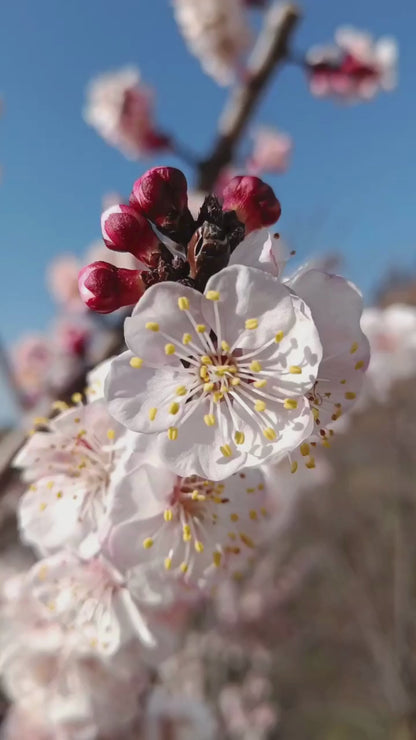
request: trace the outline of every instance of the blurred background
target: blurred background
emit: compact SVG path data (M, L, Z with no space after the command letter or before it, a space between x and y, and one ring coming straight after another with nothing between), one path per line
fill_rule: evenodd
M292 267L312 258L331 261L363 291L365 305L378 308L370 339L377 361L361 410L341 429L321 466L296 484L291 514L278 538L273 563L261 563L238 593L224 593L212 609L220 626L212 630L213 614L204 614L181 658L185 682L187 661L193 666L195 641L199 644L198 660L204 667L204 695L224 719L220 738L303 740L409 740L416 737L416 678L415 507L416 314L383 314L394 306L416 306L416 238L414 226L415 121L416 103L414 93L416 4L411 0L350 0L349 4L302 0L302 17L289 46L296 63L286 63L275 73L238 146L233 170L244 173L258 125L283 132L291 138L289 161L279 172L258 172L274 189L283 207L278 229L294 255ZM197 170L192 164L210 155L219 117L231 91L204 73L184 42L168 0L133 0L57 3L53 0L4 2L0 32L0 135L1 313L2 371L0 375L0 412L3 501L0 518L5 552L16 552L14 509L21 490L7 467L17 431L56 397L77 389L87 369L118 347L121 314L105 318L83 309L76 290L76 272L92 259L100 259L100 213L111 204L126 201L133 182L150 166L172 165L184 170L191 190L196 190ZM312 46L333 43L335 29L345 24L369 31L375 37L394 36L400 50L399 83L393 91L356 104L313 96L301 61ZM148 152L147 157L130 160L109 144L84 119L87 85L92 79L127 66L139 67L144 85L152 91L158 128L178 141L177 151ZM263 24L263 8L246 9L254 36ZM228 727L226 716L243 716L242 721ZM266 604L260 593L266 589L272 594ZM186 144L186 162L177 152ZM236 73L244 81L243 68Z

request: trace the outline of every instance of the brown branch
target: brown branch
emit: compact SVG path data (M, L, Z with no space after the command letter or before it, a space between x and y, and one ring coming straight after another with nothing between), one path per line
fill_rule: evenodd
M300 12L297 7L291 4L282 5L276 2L270 9L265 18L264 27L259 37L248 62L245 79L232 93L220 120L218 134L212 153L199 166L197 189L207 193L212 190L222 168L232 162L239 140L273 73L287 58L289 41L297 23L300 19Z

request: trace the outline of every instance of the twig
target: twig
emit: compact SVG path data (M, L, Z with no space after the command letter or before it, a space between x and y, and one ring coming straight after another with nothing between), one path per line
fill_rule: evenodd
M233 160L235 150L240 138L274 71L287 58L289 41L296 25L300 19L300 11L292 4L283 5L276 3L270 9L265 18L264 27L258 38L256 45L249 60L244 81L235 88L220 119L218 135L212 152L208 158L200 163L197 189L206 192L211 191L220 171Z

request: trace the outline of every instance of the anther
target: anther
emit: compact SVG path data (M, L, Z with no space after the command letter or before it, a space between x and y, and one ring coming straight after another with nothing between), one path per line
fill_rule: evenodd
M245 440L245 435L244 433L240 431L236 431L234 437L236 444L239 445L243 444Z
M290 410L296 410L298 406L298 403L296 399L288 398L286 400L285 398L283 405L285 409Z
M252 372L260 372L262 369L261 363L259 361L255 360L253 360L250 364L250 366L249 367Z
M168 355L173 355L175 352L175 346L171 343L169 343L165 345L165 354Z
M167 432L169 440L174 441L177 439L178 435L178 429L174 427L170 427Z
M150 538L146 538L143 542L143 545L144 549L149 549L153 546L154 542L152 538L148 537Z
M256 400L255 404L254 405L255 410L259 412L262 412L266 410L266 404L264 401L260 400Z
M258 320L255 318L250 318L252 319L247 319L245 322L245 328L248 330L253 330L257 328L258 328Z
M212 414L206 414L208 415L204 415L204 421L207 426L214 426L215 424L215 416Z
M300 366L294 365L289 367L289 373L294 374L300 374L302 373L302 369Z
M211 301L218 301L220 298L220 294L218 291L210 290L205 294L206 299L210 300Z
M280 331L276 333L275 337L275 341L276 343L280 343L284 337L284 332L282 331Z
M189 310L189 299L186 297L179 297L178 300L178 305L179 309L183 311L185 310Z
M274 441L276 438L276 432L271 428L269 427L263 430L263 432L264 436L270 441Z
M132 357L129 363L132 368L139 369L142 367L143 363L143 359L138 357Z
M158 332L159 330L159 324L156 322L148 322L145 324L145 328L150 331L154 332Z
M176 402L172 402L169 408L169 413L172 415L176 415L178 412L180 408L180 407L179 403Z
M231 447L227 444L220 447L220 450L224 457L230 457L232 456L232 452Z

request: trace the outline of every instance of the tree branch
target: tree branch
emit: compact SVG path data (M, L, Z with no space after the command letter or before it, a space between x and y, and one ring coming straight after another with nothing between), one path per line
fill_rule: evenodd
M211 155L199 164L197 189L206 192L211 191L222 168L232 161L240 138L274 71L287 58L289 41L297 23L300 19L300 12L297 7L291 4L282 5L276 2L270 9L265 18L264 28L260 34L247 65L245 80L234 89L219 122L218 135Z

